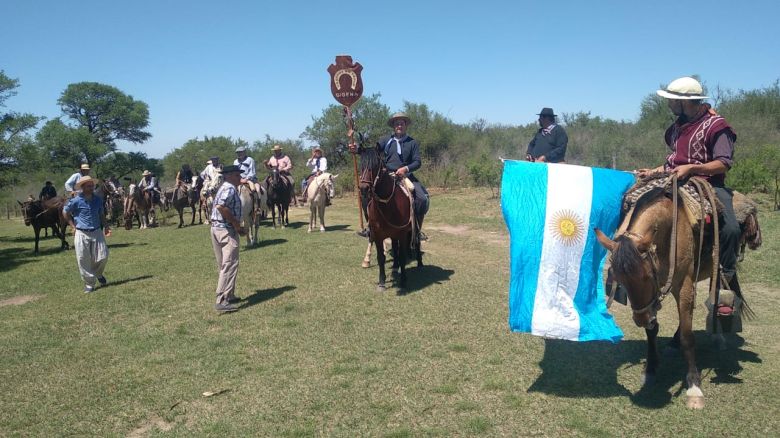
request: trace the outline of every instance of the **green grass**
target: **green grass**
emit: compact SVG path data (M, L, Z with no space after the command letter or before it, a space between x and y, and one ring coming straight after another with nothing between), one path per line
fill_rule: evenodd
M0 436L126 435L134 431L153 435L304 436L461 436L465 435L670 436L773 435L780 427L780 343L780 267L780 214L762 212L763 248L749 254L742 268L742 279L758 319L745 323L744 342L724 352L713 352L704 333L703 299L695 311L699 359L707 405L702 412L686 410L681 380L686 369L681 358L664 359L656 385L641 391L641 370L645 352L644 332L634 327L626 308L617 304L612 311L627 336L622 344L575 344L510 333L507 327L508 250L499 204L485 191L435 192L425 227L431 239L425 245L427 268L409 268L410 293L399 297L392 288L383 294L376 293L377 268L360 269L367 241L354 235L357 214L353 199L338 199L328 211L329 232L308 234L300 223L308 220L308 210L292 209L293 229L261 228L262 247L242 251L237 293L246 299L240 312L220 316L212 309L216 272L206 226L118 231L109 239L111 253L106 274L112 284L91 295L82 294L73 251L59 252L53 238L41 242L42 256L32 256L31 230L17 220L0 224L0 301L29 294L39 296L34 302L0 307ZM669 304L660 312L662 344L671 336L676 322ZM226 391L206 399L203 391Z

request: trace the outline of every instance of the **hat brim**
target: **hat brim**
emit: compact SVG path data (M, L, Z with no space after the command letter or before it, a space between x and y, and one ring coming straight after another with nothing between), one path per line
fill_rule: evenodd
M665 90L657 90L657 95L668 99L683 100L689 100L708 99L708 96L700 95L685 95L672 93Z
M81 179L74 185L75 190L76 189L80 189L84 184L88 183L92 183L95 185L97 184L97 180L95 179L91 179L91 178L87 180Z
M394 117L388 120L388 126L394 128L394 124L395 120L401 119L405 121L408 126L412 123L410 117L400 116L398 117Z

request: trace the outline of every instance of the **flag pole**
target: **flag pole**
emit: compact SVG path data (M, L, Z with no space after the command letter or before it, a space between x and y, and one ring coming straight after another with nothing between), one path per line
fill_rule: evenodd
M359 218L359 222L361 230L365 229L364 224L362 208L362 197L359 185L358 168L356 154L351 154L353 159L355 187ZM344 108L349 140L349 144L354 144L354 122L350 106L345 105Z

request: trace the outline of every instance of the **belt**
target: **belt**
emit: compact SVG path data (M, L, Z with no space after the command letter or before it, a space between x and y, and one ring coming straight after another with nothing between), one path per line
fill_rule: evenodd
M90 232L95 231L99 228L75 228L79 231L86 232Z

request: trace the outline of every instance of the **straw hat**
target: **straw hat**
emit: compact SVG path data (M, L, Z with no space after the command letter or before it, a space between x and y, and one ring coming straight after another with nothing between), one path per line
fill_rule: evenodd
M278 144L273 146L272 151L282 151L282 147Z
M81 164L80 169L81 170L90 170L90 168L88 164Z
M142 176L150 176L151 174L151 172L147 170L144 170L142 174Z
M410 125L412 122L410 118L406 113L402 112L398 112L394 114L393 114L388 121L388 126L393 127L394 127L394 123L396 119L401 119L405 120L407 125Z
M666 88L666 90L657 90L657 95L669 99L693 100L694 99L707 99L708 96L703 95L703 89L699 81L690 77L681 77L671 82Z
M74 188L78 190L79 189L86 183L91 182L95 185L97 180L89 176L84 176L79 179L79 181L75 184Z
M322 150L320 146L319 145L315 145L312 150L313 151L317 151L322 152Z
M237 153L242 152L246 152L246 147L242 146L240 146L234 151Z

